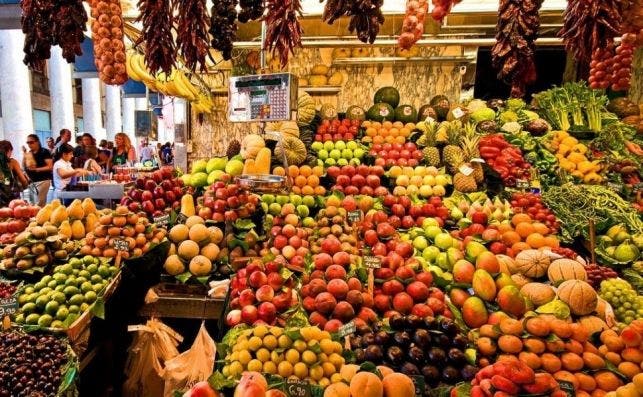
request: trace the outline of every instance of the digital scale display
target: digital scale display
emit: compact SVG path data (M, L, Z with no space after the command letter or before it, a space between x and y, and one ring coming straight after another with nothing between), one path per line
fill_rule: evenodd
M228 117L231 122L274 121L289 120L297 102L297 77L289 73L258 75L231 77L229 87Z

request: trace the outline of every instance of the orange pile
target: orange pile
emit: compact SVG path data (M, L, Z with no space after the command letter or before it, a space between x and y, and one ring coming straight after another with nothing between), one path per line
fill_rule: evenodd
M306 195L325 195L326 189L320 185L320 178L323 174L324 171L322 166L311 167L307 165L299 166L292 165L288 167L287 173L292 183L292 193ZM273 175L286 176L286 170L282 167L275 167L273 170Z
M404 144L407 138L411 133L415 127L415 123L407 123L405 124L399 121L394 122L388 121L381 122L367 120L362 123L362 127L365 128L365 133L362 142L367 143L374 143L378 144L389 143L395 143Z
M543 223L533 220L529 214L524 213L520 213L513 216L510 223L505 223L498 225L498 230L501 235L501 241L508 247L508 255L513 257L523 250L530 249L537 249L545 247L554 248L559 247L559 240L555 235L551 234L548 226Z
M541 315L520 321L509 318L502 319L497 325L488 324L481 327L476 344L480 355L479 364L483 367L497 361L518 359L537 372L551 373L556 380L569 382L574 385L576 396L585 397L603 396L623 385L622 380L612 372L606 369L606 363L601 351L604 347L597 349L589 340L589 331L581 323L569 323L549 315ZM619 337L612 331L605 331L600 338L615 344L613 337L625 346ZM637 373L633 368L626 376L632 377ZM592 371L591 375L582 371ZM637 357L641 356L640 350Z

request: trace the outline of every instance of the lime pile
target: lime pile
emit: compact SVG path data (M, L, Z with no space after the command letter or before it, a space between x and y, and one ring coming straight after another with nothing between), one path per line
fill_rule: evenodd
M92 256L85 256L81 258L71 258L68 263L56 266L52 275L47 275L35 284L26 285L22 290L18 298L19 310L14 319L17 324L37 325L42 327L63 328L69 325L93 304L118 270L116 266L112 266Z
M323 331L317 327L305 327L293 332L286 331L282 328L259 325L242 333L238 338L225 359L226 363L222 371L223 375L239 378L244 371L254 371L276 375L286 378L305 380L312 384L318 384L324 387L342 380L340 370L345 361L342 355L343 348L341 343L332 340L329 332Z

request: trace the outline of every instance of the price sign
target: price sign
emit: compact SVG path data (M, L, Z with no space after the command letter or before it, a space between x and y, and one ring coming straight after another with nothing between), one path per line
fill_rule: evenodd
M352 321L348 323L341 326L338 330L338 334L340 338L342 338L346 336L354 334L356 331L356 327L355 323Z
M425 380L424 376L420 375L414 375L410 377L413 382L415 387L415 396L420 397L424 396L425 386Z
M452 113L455 118L458 119L464 116L465 114L465 113L461 108L457 107L452 110Z
M118 251L129 251L129 244L127 241L120 239L116 239L118 240L114 240L114 248Z
M179 213L176 218L176 224L183 224L187 221L187 217L185 214L181 213Z
M521 189L525 190L529 189L530 185L529 181L522 179L517 179L516 182L516 187L519 189Z
M310 385L308 382L303 382L298 380L294 380L288 379L286 383L286 394L291 397L312 397L312 393Z
M565 392L568 396L575 396L575 392L573 384L569 382L565 381L558 381L561 390Z
M465 164L463 164L458 168L459 172L460 172L466 176L467 176L471 175L474 171L473 168L472 168Z
M381 260L379 257L373 256L365 256L363 259L365 266L370 269L374 269L381 268Z
M361 220L361 211L359 210L352 210L354 211L349 211L347 215L349 222L353 223L358 222Z
M169 223L170 216L167 214L161 216L153 218L153 221L156 225L161 226L167 226Z
M282 139L282 136L280 132L272 131L265 131L265 138L268 139L272 140L279 141Z
M617 183L609 182L607 184L608 188L609 188L616 192L621 192L622 190L622 185Z
M18 303L16 298L15 297L12 297L8 298L0 299L0 317L2 317L12 315L18 310Z

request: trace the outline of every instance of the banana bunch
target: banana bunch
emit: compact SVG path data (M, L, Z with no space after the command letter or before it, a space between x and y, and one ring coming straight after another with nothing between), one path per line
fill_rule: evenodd
M152 75L145 64L143 55L131 50L127 52L126 63L127 74L132 79L144 83L151 90L161 93L166 96L171 96L185 99L191 102L192 107L200 113L211 113L214 104L210 96L203 93L191 82L184 72L178 69L174 68L169 76L162 72Z

